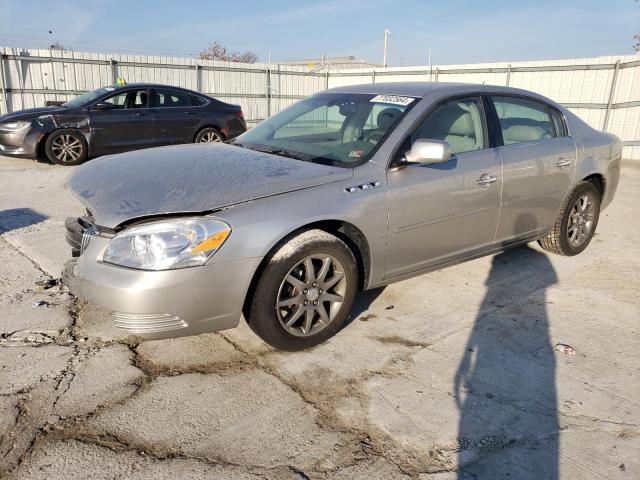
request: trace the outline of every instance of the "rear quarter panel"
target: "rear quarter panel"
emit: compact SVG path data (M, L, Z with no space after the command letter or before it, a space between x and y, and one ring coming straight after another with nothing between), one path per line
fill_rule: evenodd
M564 110L570 133L575 139L577 151L576 170L574 185L591 175L596 174L601 175L604 179L604 195L601 206L602 210L607 207L613 199L619 182L622 148L622 141L614 135L594 129L571 112Z

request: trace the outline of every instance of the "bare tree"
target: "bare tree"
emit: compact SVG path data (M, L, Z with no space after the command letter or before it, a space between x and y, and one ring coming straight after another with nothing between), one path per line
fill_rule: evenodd
M634 43L633 47L636 53L640 53L640 34L633 35ZM638 0L635 1L638 2Z
M218 60L231 62L254 63L258 60L258 55L250 51L246 51L241 53L229 51L226 46L214 41L210 43L206 49L199 54L200 59L211 60Z

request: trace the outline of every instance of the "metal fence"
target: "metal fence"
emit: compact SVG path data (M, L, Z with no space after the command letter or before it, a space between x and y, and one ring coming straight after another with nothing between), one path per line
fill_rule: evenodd
M176 85L202 92L224 101L241 104L249 124L255 123L309 95L330 87L358 83L408 81L451 81L505 85L523 88L541 93L563 104L594 127L614 133L624 141L624 157L640 159L640 55L546 61L388 68L313 72L304 67L261 64L240 64L184 58L8 48L0 48L0 108L2 113L43 105L49 100L66 100L86 91L112 83L120 76L131 82L153 82Z
M149 82L175 85L201 92L227 102L240 104L249 123L256 123L298 100L328 87L328 73L308 73L305 67L258 64L244 64L183 58L129 55L116 55L68 51L0 48L0 108L3 113L44 105L47 100L65 101L87 91L106 85L113 84L118 77L125 78L127 82Z

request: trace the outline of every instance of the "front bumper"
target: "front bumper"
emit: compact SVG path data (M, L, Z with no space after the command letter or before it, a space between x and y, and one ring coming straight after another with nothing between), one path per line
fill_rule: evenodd
M262 258L252 258L219 263L211 263L204 266L164 271L144 271L120 267L100 262L99 259L109 240L94 235L78 259L68 263L63 278L73 294L111 311L115 325L133 335L148 339L159 339L193 335L237 327L240 318L246 294L253 275Z
M0 155L4 155L11 156L29 158L35 158L37 153L37 142L42 134L30 126L16 131L4 130L0 124Z

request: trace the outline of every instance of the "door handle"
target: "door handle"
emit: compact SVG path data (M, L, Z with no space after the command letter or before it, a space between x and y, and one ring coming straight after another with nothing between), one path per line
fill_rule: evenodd
M136 116L145 116L149 114L142 112L136 112Z
M564 168L573 164L573 159L569 159L559 158L555 165L558 168Z
M494 175L482 174L480 178L476 181L477 184L483 186L488 186L496 182L498 177Z
M188 111L184 113L187 115L193 115L194 113L195 112L190 112Z

